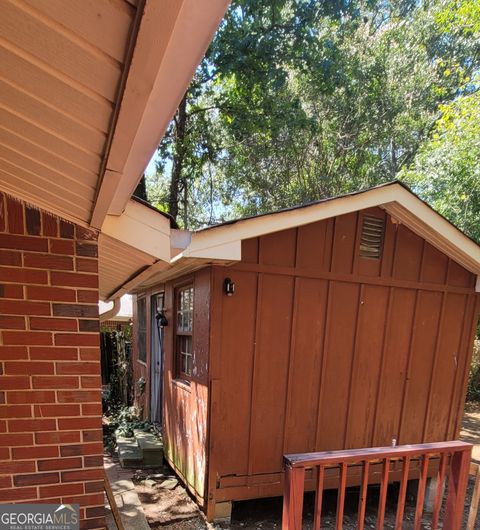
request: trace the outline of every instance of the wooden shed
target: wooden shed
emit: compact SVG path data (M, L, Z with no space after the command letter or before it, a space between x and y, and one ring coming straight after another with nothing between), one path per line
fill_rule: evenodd
M275 213L215 226L192 234L188 245L167 268L153 275L137 289L135 324L135 373L146 378L145 413L162 424L167 459L211 518L220 503L283 494L282 455L292 453L390 445L393 439L402 444L456 439L462 415L473 337L478 319L479 303L477 275L480 271L480 248L402 185L395 183L362 192Z

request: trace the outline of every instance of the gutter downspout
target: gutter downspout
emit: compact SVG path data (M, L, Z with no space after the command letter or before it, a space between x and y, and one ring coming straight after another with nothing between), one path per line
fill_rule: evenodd
M121 297L116 297L113 301L113 308L99 315L99 319L101 323L106 321L109 320L117 315L120 310L121 304Z

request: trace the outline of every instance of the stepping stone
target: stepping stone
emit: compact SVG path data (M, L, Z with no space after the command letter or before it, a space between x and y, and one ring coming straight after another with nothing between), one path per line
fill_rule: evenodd
M144 466L150 467L161 466L163 462L163 443L161 439L151 433L139 430L134 430L135 439L142 453Z
M134 436L139 446L143 451L147 450L148 451L163 450L163 441L158 437L152 433L140 430L134 430Z
M157 485L157 481L151 479L147 479L143 481L143 485L146 487L151 488L155 487Z
M159 484L159 487L164 488L162 489L173 490L178 484L178 480L176 479L167 479Z
M155 480L156 482L160 482L165 480L168 478L172 478L168 475L166 475L162 473L157 473L159 474L150 474L146 477L149 479Z
M133 468L142 467L143 461L142 452L137 443L135 438L127 438L117 437L117 444L118 452L120 463L123 468Z

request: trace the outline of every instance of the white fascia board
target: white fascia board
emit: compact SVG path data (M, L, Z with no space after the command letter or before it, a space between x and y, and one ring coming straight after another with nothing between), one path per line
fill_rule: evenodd
M102 227L102 233L131 246L162 261L169 262L171 257L170 244L170 220L140 203L130 200L123 214L119 216L111 215L107 215Z
M395 196L391 205L385 203L385 209L413 231L474 274L480 274L480 246L463 233L451 223L412 193L398 185L399 190L395 190Z
M128 199L131 195L160 141L213 37L231 0L147 0L144 17L142 24L147 37L137 43L137 55L145 55L146 58L133 56L131 71L132 89L127 82L122 108L126 110L123 123L119 117L119 132L130 130L129 111L133 113L137 121L127 143L128 155L112 167L122 173L122 182L111 199L108 214L121 214ZM138 84L146 76L146 65L152 66L151 70L155 75L150 77L144 83ZM154 46L157 41L162 45L161 56L155 57L158 47ZM138 110L139 93L142 97L142 104ZM168 30L168 40L164 37Z
M105 168L105 176L102 176L92 214L91 225L97 228L101 227L107 214L121 215L139 180L160 142L168 125L224 15L230 0L146 0L142 5L142 14L119 111Z
M272 233L373 207L382 207L398 218L399 212L403 212L400 221L467 269L476 274L480 274L480 247L411 192L399 184L392 184L363 192L333 199L299 208L243 220L200 231L193 234L191 243L184 251L183 256L208 256L210 252L215 253L217 249L252 238Z
M372 193L368 192L338 198L307 206L238 221L234 223L222 225L197 232L193 235L191 244L186 250L192 254L203 253L209 249L236 241L240 241L308 224L329 218L376 206L383 203L392 201L395 195L389 187L374 189Z
M480 276L480 247L459 230L412 193L399 184L394 184L349 196L341 197L304 207L248 219L192 233L179 230L169 230L169 235L165 235L165 245L170 250L170 244L181 251L172 258L161 258L164 262L155 264L132 280L115 294L127 292L160 271L164 272L165 277L172 277L183 270L183 264L188 261L203 260L209 262L228 263L241 260L241 246L242 240L264 235L373 207L382 207L399 221L470 271ZM131 246L144 250L139 246L138 234L133 230ZM160 237L159 232L151 228L150 236L154 239ZM480 280L477 279L476 291L480 291ZM116 234L121 233L121 227L117 223ZM145 247L145 252L155 255ZM157 219L158 214L151 212Z
M195 247L195 238L196 234L192 234L192 243L182 252L179 255L172 259L171 263L173 264L180 259L187 258L195 258L216 260L235 261L241 260L241 240L235 240L201 249Z

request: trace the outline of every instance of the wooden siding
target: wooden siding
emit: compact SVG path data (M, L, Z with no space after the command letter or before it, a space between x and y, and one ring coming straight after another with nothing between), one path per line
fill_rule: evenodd
M170 324L165 329L164 372L164 440L167 459L184 480L199 502L203 503L205 488L208 399L208 362L210 319L210 270L204 269L188 277L166 284L165 295L165 312ZM195 353L193 371L193 375L189 384L176 379L174 357L174 295L176 286L191 280L194 286L193 349Z
M165 291L165 314L170 324L164 329L163 430L166 458L185 482L201 505L205 494L208 411L208 366L210 319L210 269L204 269L193 274L142 292L135 296L133 306L133 320L134 324L133 349L134 377L136 383L140 377L144 377L147 382L144 394L140 396L136 387L136 404L143 410L144 418L149 416L151 337L151 295ZM194 322L193 347L195 354L194 375L189 384L175 378L174 351L174 332L175 320L174 295L176 286L191 281L194 286ZM147 320L147 362L139 362L137 344L138 324L136 317L136 299L141 296L146 296Z
M402 444L450 440L456 437L461 416L473 331L478 312L473 276L401 224L395 224L382 209L369 209L242 242L242 262L231 267L213 267L210 375L212 383L209 476L209 495L217 501L282 494L282 454L390 445L393 438ZM382 257L378 260L359 257L358 249L363 215L385 216L386 225ZM234 297L223 296L223 281L228 275L236 284Z

